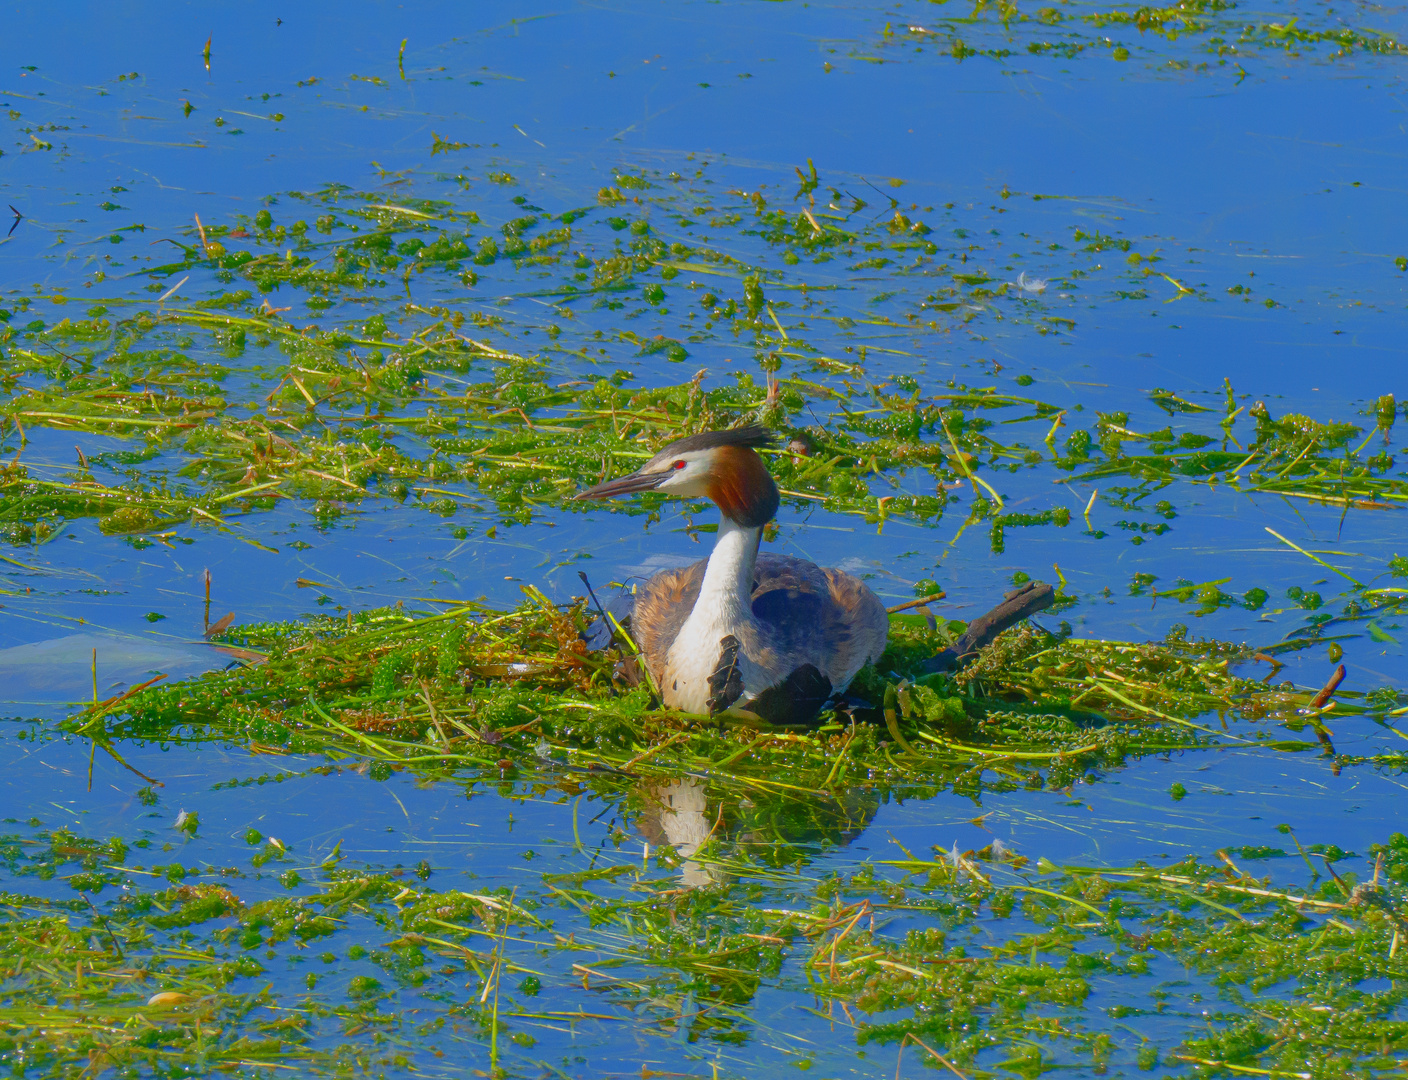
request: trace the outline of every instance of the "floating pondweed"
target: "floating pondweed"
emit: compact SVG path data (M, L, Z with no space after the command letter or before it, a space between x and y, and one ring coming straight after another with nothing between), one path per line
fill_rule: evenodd
M1067 62L1086 52L1120 62L1140 59L1173 70L1206 71L1279 54L1288 58L1344 59L1363 52L1386 56L1402 56L1408 49L1398 37L1375 28L1336 21L1315 26L1319 13L1301 13L1275 21L1262 17L1250 18L1227 0L1188 0L1163 7L1085 3L1022 12L1014 2L980 3L969 18L937 17L927 10L923 25L896 26L887 22L875 45L891 54L905 47L936 58L942 56L960 62L976 55L1009 62L1017 58L1046 57ZM1355 16L1372 21L1371 7L1352 5Z
M631 1025L644 1036L686 1036L732 1063L772 1059L776 1021L758 1007L763 992L805 995L845 1030L844 1040L869 1056L913 1038L971 1076L1056 1065L1095 1071L1187 1062L1259 1073L1370 1075L1394 1068L1404 1049L1393 985L1402 978L1407 842L1400 833L1368 852L1362 874L1347 870L1344 853L1331 851L1323 880L1264 875L1285 853L1248 847L1152 866L1036 865L1000 846L868 859L843 875L812 882L797 871L810 848L795 810L771 818L756 802L708 805L694 780L654 789L640 817L654 863L620 840L584 872L537 871L513 890L442 889L423 880L432 870L376 872L341 869L334 857L297 874L255 855L247 870L142 865L143 851L61 830L6 836L2 850L16 884L63 871L80 896L73 900L5 896L14 914L0 932L10 970L28 976L0 1014L0 1047L55 1069L77 1062L129 1068L277 1065L318 1072L376 1063L389 1071L418 1070L453 1050L465 1066L497 1058L511 1071L530 1071L558 1046L591 1046L599 1022ZM266 969L291 962L306 968L305 991L272 993ZM416 1038L386 1046L384 1032L414 1008ZM832 843L849 843L847 828L834 812L817 820ZM278 878L295 892L265 897L261 882ZM657 813L680 819L658 835ZM679 839L691 827L704 841Z
M1380 1075L1402 1069L1403 841L1393 817L1403 766L1401 502L1396 386L1374 360L1401 338L1400 274L1364 222L1388 220L1393 182L1371 140L1396 122L1370 86L1402 61L1381 11L989 4L971 12L751 7L746 48L699 19L661 55L636 49L658 15L568 10L446 40L440 27L362 21L354 75L336 28L299 53L297 80L268 66L294 25L220 26L230 77L192 86L193 35L181 70L110 78L31 57L0 102L18 189L0 317L0 603L29 686L17 711L53 718L5 728L0 1059L29 1074L455 1074L912 1075L922 1064L970 1077L1069 1075ZM621 584L703 554L714 518L699 504L581 509L568 499L684 434L745 422L769 426L785 506L764 543L866 576L892 614L890 649L820 726L785 730L660 710L621 635L596 654L579 637ZM1037 578L1059 585L1057 605L956 673L928 669L1005 590ZM1256 104L1254 135L1218 142L1227 111ZM1325 108L1333 149L1298 138L1314 108ZM768 132L769 162L730 139L751 124ZM864 175L827 168L832 132ZM823 34L795 63L769 44ZM716 140L727 155L638 150ZM543 111L540 89L566 77L574 91ZM604 605L575 597L583 568Z
M530 587L522 607L500 614L468 606L436 614L389 609L292 625L234 627L221 636L258 661L179 684L157 683L71 721L74 732L106 738L158 738L175 728L190 738L252 739L293 752L354 753L392 764L470 767L560 760L574 767L652 774L684 768L719 771L714 782L741 789L823 792L845 789L848 775L927 784L957 768L1027 783L1049 770L1057 787L1090 763L1119 767L1127 758L1179 749L1258 748L1267 752L1317 749L1318 744L1284 737L1275 726L1298 731L1325 707L1330 694L1318 687L1271 686L1257 677L1275 642L1259 646L1190 640L1180 625L1163 642L1137 643L1081 639L1027 625L1007 631L971 665L956 673L926 674L926 661L963 633L960 621L932 625L923 615L894 615L887 652L855 680L856 704L811 735L761 735L747 724L722 730L658 708L647 686L629 678L619 644L590 653L581 639L593 611L586 598L561 608ZM1397 695L1350 693L1337 699L1336 716L1384 715L1398 704Z

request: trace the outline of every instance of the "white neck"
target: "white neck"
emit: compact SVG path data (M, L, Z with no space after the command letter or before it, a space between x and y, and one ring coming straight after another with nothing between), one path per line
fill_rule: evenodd
M754 569L758 551L761 528L743 526L724 516L721 521L714 548L709 558L704 577L692 614L709 616L711 621L728 628L750 620Z

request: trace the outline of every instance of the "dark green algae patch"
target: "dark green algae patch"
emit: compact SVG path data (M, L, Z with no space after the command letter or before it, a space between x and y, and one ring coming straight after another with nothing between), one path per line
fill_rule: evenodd
M1276 659L1255 647L1189 639L1181 624L1163 642L1131 643L1073 638L1065 625L1054 632L1031 625L1005 632L975 663L957 674L920 675L922 663L961 635L964 623L910 614L891 616L891 641L883 657L860 673L851 689L854 707L836 713L816 731L773 731L741 715L712 720L663 710L640 674L629 639L602 652L590 651L581 638L594 614L586 597L558 606L531 585L519 610L494 613L475 603L436 613L381 609L294 623L236 627L216 635L240 663L190 682L140 687L78 713L65 724L71 733L100 739L211 738L250 740L298 754L336 748L399 764L509 767L551 753L567 754L582 767L615 769L649 759L653 769L672 762L716 774L718 782L791 788L813 795L846 788L857 776L894 783L959 764L1030 782L1052 767L1068 778L1086 762L1114 767L1133 755L1184 749L1259 746L1282 750L1324 749L1327 743L1287 741L1273 732L1321 728L1321 717L1371 715L1384 724L1401 710L1397 691L1342 692L1334 702L1293 684L1262 681ZM788 785L761 777L790 775Z
M0 931L0 1054L21 1074L383 1073L576 1075L593 1025L631 1025L640 1038L683 1041L705 1076L825 1063L787 1035L793 1005L850 1030L857 1053L988 1076L1036 1076L1051 1068L1118 1074L1369 1076L1403 1069L1402 922L1408 843L1395 834L1371 851L1234 848L1155 867L1052 866L1001 849L896 851L843 873L818 872L819 853L848 843L888 800L1026 790L1072 792L1081 779L1168 754L1325 754L1330 768L1401 772L1403 754L1345 755L1333 745L1338 718L1365 717L1388 733L1405 704L1395 688L1337 693L1272 681L1278 655L1368 633L1399 611L1402 559L1335 598L1295 586L1286 601L1303 623L1280 641L1202 642L1178 627L1156 643L1082 640L1053 615L1009 634L961 677L916 678L918 665L963 629L940 612L894 616L891 650L854 687L871 706L804 732L667 714L627 677L628 657L581 648L590 605L530 591L514 611L456 602L437 612L386 607L217 633L241 666L169 687L159 683L75 714L59 730L123 761L124 744L215 741L298 762L311 776L363 769L373 781L404 775L513 799L601 800L622 822L581 871L532 872L520 888L439 889L430 863L385 872L330 855L308 866L251 828L247 865L189 865L151 843L6 822L7 920ZM446 520L459 538L551 520L581 486L629 468L672 437L757 420L784 437L769 462L791 511L814 507L884 530L891 523L983 531L997 554L1024 528L1075 529L1094 540L1157 543L1195 500L1259 494L1354 513L1392 513L1408 496L1387 442L1400 406L1388 395L1337 421L1280 413L1227 388L1198 402L1155 388L1156 426L1050 399L1028 377L923 383L912 372L922 342L1009 322L1043 338L1068 332L1075 307L1012 283L1017 257L973 243L952 207L888 206L880 217L801 170L797 196L695 189L689 199L658 193L682 177L619 173L590 206L551 215L519 195L496 228L446 202L333 190L286 197L305 217L259 215L178 235L179 258L141 270L151 300L122 297L76 308L64 290L6 301L1 437L0 525L23 563L83 517L136 547L189 541L210 528L268 547L259 517L296 506L325 529L389 500ZM1169 279L1180 302L1247 304L1154 270L1162 258L1124 237L1075 230L1050 292L1101 274L1129 287ZM1202 614L1271 604L1267 591L1135 573L1128 590ZM693 360L723 339L750 357L729 379L641 377L601 351L660 365ZM494 302L467 289L503 279L544 309L529 329L548 343L528 357ZM123 448L78 455L70 470L25 457L36 431L109 437ZM697 845L671 842L660 820L665 793L688 794L710 810ZM723 244L660 240L661 219L752 242L765 256L746 261ZM1097 529L1070 485L1097 482L1119 522ZM207 300L180 297L191 273L219 285ZM689 507L685 528L707 533L710 508ZM659 517L648 498L605 510ZM440 283L434 301L410 296L424 279Z
M775 352L764 353L760 378L739 371L732 383L705 389L699 380L653 388L630 386L629 373L556 384L543 360L509 354L461 333L462 314L443 312L389 358L379 341L285 325L252 307L243 315L182 310L141 313L120 324L105 356L10 348L0 404L0 438L18 453L0 469L0 528L13 544L43 543L73 518L96 517L103 532L168 539L180 525L239 530L232 519L294 500L324 525L377 498L406 502L443 517L488 506L507 524L528 524L537 510L556 509L582 485L635 462L672 437L749 420L766 422L791 442L769 460L787 504L858 516L881 527L890 516L933 525L971 489L962 527L981 525L1001 553L1010 527L1072 524L1065 500L1037 511L1010 511L995 486L1013 474L1055 470L1076 482L1122 480L1103 497L1110 506L1157 520L1120 520L1137 545L1168 531L1177 511L1167 497L1141 505L1150 496L1176 483L1310 500L1326 505L1383 509L1408 502L1408 482L1393 473L1395 458L1369 442L1392 431L1399 407L1391 394L1376 401L1366 424L1324 423L1295 413L1274 417L1264 403L1239 404L1229 385L1217 435L1172 427L1135 432L1125 412L1099 413L1093 426L1057 435L1074 420L1067 408L997 387L951 384L948 392L925 396L909 375L876 384L861 378L826 381L766 374L781 364ZM231 371L166 349L136 349L143 335L158 329L245 327L285 342L293 358L263 378L280 377L251 416L238 416L222 383ZM78 456L73 470L33 469L23 461L28 431L36 427L131 439L135 448ZM1178 418L1216 411L1156 390L1154 401ZM654 511L661 500L648 496L615 512ZM491 365L492 379L470 381L470 365ZM1233 426L1249 417L1255 425L1239 439Z
M861 1055L889 1057L911 1040L920 1059L941 1056L968 1076L1036 1076L1051 1068L1226 1075L1371 1076L1399 1070L1408 1032L1394 1016L1401 1008L1403 968L1398 910L1408 872L1408 840L1397 833L1374 853L1382 873L1360 884L1343 874L1312 889L1267 887L1237 851L1210 866L1190 861L1158 868L1023 867L993 852L897 857L884 870L813 882L756 865L744 845L720 840L700 859L722 878L710 888L679 890L667 849L650 866L625 861L511 893L438 892L409 872L391 876L319 866L298 895L246 902L239 895L246 872L230 868L221 881L160 884L107 904L97 919L85 899L40 903L7 894L12 914L2 929L10 990L0 1011L6 1057L39 1074L246 1072L279 1065L335 1075L444 1067L523 1076L572 1070L560 1034L569 1024L630 1023L647 1037L682 1038L725 1072L739 1071L750 1041L768 1031L747 1009L765 985L798 995L853 1036ZM117 866L136 857L60 831L33 839L5 838L3 851L13 875L67 873L88 862ZM307 962L307 993L273 995L261 985L264 964L291 954ZM1215 1000L1186 991L1189 976L1217 986ZM569 916L590 920L567 937L554 929Z
M1117 1074L1372 1076L1402 1068L1408 1045L1402 1002L1408 911L1408 840L1397 833L1357 857L1331 847L1303 850L1288 827L1286 848L1236 847L1162 866L1057 866L993 844L979 851L894 849L845 873L808 872L819 851L848 841L886 800L1023 788L1069 790L1086 776L1166 752L1332 752L1280 729L1319 725L1311 694L1237 673L1257 661L1255 649L1190 640L1180 627L1158 644L1085 641L1024 625L1008 633L959 677L910 677L962 624L895 615L890 650L856 682L878 708L828 719L815 731L765 729L663 712L622 673L620 649L590 655L580 642L587 604L556 605L530 587L519 610L495 613L473 605L436 614L390 609L226 631L247 665L108 701L71 717L64 728L106 750L121 741L218 739L320 762L312 771L366 770L375 781L400 773L518 798L592 799L615 807L623 824L580 871L530 871L528 884L476 893L435 888L431 863L386 872L350 867L338 853L304 866L278 841L249 830L249 866L183 866L142 841L88 839L66 829L12 832L0 844L15 891L3 896L0 1048L25 1074L251 1072L276 1065L330 1074L468 1069L502 1075L573 1074L567 1031L629 1023L647 1036L685 1040L702 1066L745 1074L785 1021L757 1001L781 992L850 1031L859 1055L913 1055L975 1077L1036 1076L1054 1067ZM672 844L660 825L666 796L698 791L704 841ZM265 968L288 960L306 969L306 991L274 990ZM76 900L24 895L25 878L67 879ZM1402 708L1386 691L1339 707L1380 717ZM1336 765L1402 769L1394 755ZM782 1058L805 1069L816 1053L794 1046ZM643 860L626 829L648 838ZM1279 869L1303 860L1311 879Z
M782 1040L777 994L848 1030L860 1056L908 1054L976 1076L1036 1076L1055 1067L1106 1074L1377 1076L1403 1068L1408 1028L1402 1020L1408 840L1398 833L1356 857L1332 847L1303 850L1288 827L1286 848L1242 847L1156 866L1057 866L1003 849L893 851L842 874L808 872L819 850L845 842L889 799L1004 786L1072 786L1084 771L1174 747L1214 752L1301 702L1266 690L1227 731L1198 731L1142 711L1034 714L1019 703L1025 679L988 670L948 685L891 685L897 712L878 723L826 724L813 733L726 728L652 710L643 691L617 689L574 648L578 616L536 599L514 614L410 617L394 610L311 626L247 629L238 639L272 648L267 662L162 691L151 689L69 722L88 737L246 739L266 753L317 753L317 773L368 767L373 781L402 771L516 798L595 799L616 808L623 824L580 871L530 873L524 886L437 890L430 862L385 873L348 866L336 849L316 865L298 864L282 843L250 829L248 865L186 866L150 843L87 838L68 830L11 830L0 846L14 891L1 895L0 1048L23 1075L256 1073L273 1065L335 1075L461 1070L508 1075L573 1075L579 1040L597 1025L631 1025L642 1039L682 1040L701 1067L745 1075ZM1065 640L1018 629L997 647L1010 669L1023 670L1021 657L1118 665L1148 680L1147 700L1202 715L1189 690L1246 702L1247 685L1224 674L1236 651L1178 640L1142 647ZM708 792L703 843L672 846L659 827L666 794ZM894 648L865 682L885 681L940 633L904 620ZM25 895L25 879L61 879L80 895L73 899ZM273 991L275 963L293 963L307 989ZM779 1062L806 1068L816 1051L794 1043ZM642 859L625 827L649 838ZM1282 870L1300 854L1310 877Z
M860 45L852 55L895 62L908 53L930 58L950 57L959 64L974 56L1012 64L1040 57L1069 61L1085 53L1120 62L1142 63L1156 70L1205 72L1229 68L1246 76L1244 66L1296 61L1325 64L1362 55L1401 58L1408 50L1400 36L1365 24L1367 20L1379 21L1380 8L1353 3L1336 10L1281 12L1253 9L1234 0L1181 0L1173 4L1117 7L1065 0L1058 5L1024 7L1008 0L981 0L969 11L929 5L911 5L912 22L886 21L876 41Z

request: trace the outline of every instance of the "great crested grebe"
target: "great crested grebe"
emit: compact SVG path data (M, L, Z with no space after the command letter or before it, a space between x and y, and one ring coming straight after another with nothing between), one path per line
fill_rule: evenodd
M735 707L776 724L803 724L812 721L828 699L843 692L863 666L881 655L887 640L888 617L885 607L867 585L850 574L794 557L758 550L763 529L779 509L779 491L755 449L772 445L772 434L758 426L691 435L668 445L634 473L596 485L574 498L604 498L654 490L685 498L709 497L723 514L710 558L655 574L635 593L631 629L666 706L691 713L712 715Z

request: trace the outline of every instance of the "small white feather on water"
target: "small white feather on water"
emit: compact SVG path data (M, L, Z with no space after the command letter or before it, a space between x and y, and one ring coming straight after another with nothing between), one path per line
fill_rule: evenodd
M1044 292L1048 284L1047 279L1028 278L1024 271L1019 273L1015 284L1023 293L1038 294Z

